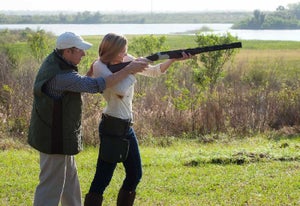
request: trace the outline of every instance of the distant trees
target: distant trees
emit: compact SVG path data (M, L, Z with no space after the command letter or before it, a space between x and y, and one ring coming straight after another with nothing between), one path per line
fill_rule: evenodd
M253 17L245 19L233 25L232 29L300 29L300 3L296 3L298 4L290 4L287 9L283 6L278 6L276 10L277 11L265 13L260 11L261 10L255 10L253 13Z
M80 12L72 14L65 14L61 13L53 15L8 15L0 14L0 24L8 24L6 23L13 24L53 24L58 23L65 24L63 23L74 24L72 23L80 24L91 23L89 24L96 23L101 23L103 19L103 15L98 12L92 12L86 11L84 12Z
M252 14L249 12L212 12L178 13L118 13L104 14L97 12L83 11L85 12L69 13L25 13L13 14L5 15L0 13L0 24L97 24L120 23L118 24L127 23L145 24L148 23L233 23L234 21L242 19Z

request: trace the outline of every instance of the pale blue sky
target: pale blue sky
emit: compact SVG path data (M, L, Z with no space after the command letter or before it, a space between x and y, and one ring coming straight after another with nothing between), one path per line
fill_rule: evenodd
M184 11L182 12L193 11L230 11L252 11L256 9L263 11L274 11L279 5L286 6L290 3L298 3L300 0L246 0L204 0L206 1L198 0L97 0L99 1L91 0L16 0L1 0L0 11L13 10L23 10L35 11L39 10L44 11L89 11L112 12L120 11L123 12L131 12L135 11L146 12L169 12L173 11L177 12Z

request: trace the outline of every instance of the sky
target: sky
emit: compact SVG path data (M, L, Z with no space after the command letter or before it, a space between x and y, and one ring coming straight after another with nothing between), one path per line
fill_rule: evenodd
M1 0L0 11L6 11L10 10L17 11L75 11L80 12L84 11L114 12L181 12L204 11L253 11L257 9L263 11L275 11L278 6L286 6L291 3L299 3L300 0L252 0L248 1L242 0L204 0L206 1L198 0L97 0L99 1L91 0Z

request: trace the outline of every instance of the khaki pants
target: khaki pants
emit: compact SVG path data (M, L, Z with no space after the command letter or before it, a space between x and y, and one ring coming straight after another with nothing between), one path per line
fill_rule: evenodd
M63 155L52 155L40 153L40 172L39 179L40 181L36 189L34 200L34 206L58 206L61 201L61 206L81 206L81 194L79 181L78 179L76 163L74 157L75 156Z

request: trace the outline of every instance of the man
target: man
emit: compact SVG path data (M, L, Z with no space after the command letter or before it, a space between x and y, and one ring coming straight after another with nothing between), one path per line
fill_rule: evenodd
M105 78L93 78L85 76L81 76L78 72L77 66L85 55L85 51L93 45L85 41L81 37L71 32L65 32L58 37L56 43L56 49L46 57L39 70L35 80L33 91L34 99L28 138L28 143L34 148L40 152L40 168L39 183L36 189L34 199L34 206L57 206L61 202L62 206L81 206L81 194L74 155L78 154L82 149L81 118L82 108L81 92L94 93L101 92L106 88L114 85L131 74L142 72L148 63L139 59L132 62L124 69Z

